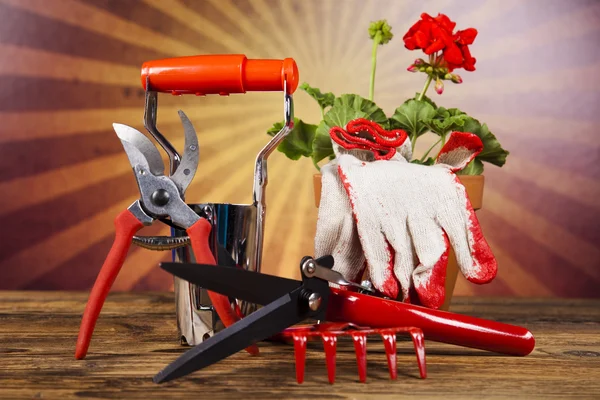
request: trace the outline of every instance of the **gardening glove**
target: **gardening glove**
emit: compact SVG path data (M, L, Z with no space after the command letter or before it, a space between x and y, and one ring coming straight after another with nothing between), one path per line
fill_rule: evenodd
M334 142L334 150L338 156L338 172L349 199L357 228L357 232L368 267L368 275L375 288L388 297L397 298L401 290L402 300L409 301L411 288L414 288L421 304L433 308L439 308L444 302L445 277L450 243L454 248L459 268L467 279L476 283L487 283L495 277L497 268L495 259L484 237L463 185L458 180L454 172L463 168L482 150L482 143L475 134L454 132L436 160L436 165L426 166L410 163L398 154L373 146L372 155L374 161L363 161L367 158L364 154L357 156L356 152L369 153L367 142L363 148L357 148L356 143L346 140L342 129L333 127L330 133ZM339 271L351 280L350 271L343 270L343 264ZM381 144L377 137L367 141ZM349 122L346 133L357 135L351 132ZM382 129L378 125L369 131Z
M335 261L334 270L339 270L345 278L355 282L360 281L365 267L365 257L359 240L350 202L338 174L337 160L334 159L321 168L322 184L315 240L315 257L319 258L326 255L332 255Z
M315 240L315 257L319 258L326 255L334 256L335 264L333 269L342 273L346 279L356 282L360 281L366 267L365 258L359 238L351 204L338 172L338 166L337 159L334 159L321 168L321 192ZM347 127L350 134L346 135L346 141L352 141L353 145L347 152L365 161L380 159L388 158L396 155L396 145L401 145L398 149L398 154L408 160L412 157L412 149L409 140L403 140L391 141L391 148L387 141L378 146L379 152L370 151L374 144L365 137L358 136L366 127L370 125L370 121L358 119L349 123ZM334 151L338 148L334 145Z

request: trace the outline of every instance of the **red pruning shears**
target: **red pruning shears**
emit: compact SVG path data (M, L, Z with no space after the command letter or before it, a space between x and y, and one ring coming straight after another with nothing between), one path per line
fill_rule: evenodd
M161 156L152 142L140 132L128 126L120 124L112 124L122 143L133 169L140 192L140 198L115 218L116 233L115 240L92 289L85 309L77 342L75 357L82 360L86 355L97 319L107 295L122 266L135 233L146 225L151 225L155 219L170 218L171 223L186 230L190 238L191 245L197 260L207 264L215 264L215 260L210 250L208 240L211 227L210 223L196 214L183 200L184 193L196 173L199 157L198 142L194 128L184 113L179 112L184 127L185 139L185 149L179 166L172 176L163 175L164 166ZM225 296L213 294L211 300L225 323L229 325L240 318L233 317L228 300Z
M199 263L215 265L215 259L209 247L210 222L196 214L183 200L186 189L193 179L197 170L199 159L199 146L196 133L190 121L183 112L179 111L185 134L185 148L180 161L170 176L164 174L164 164L157 148L144 134L126 125L112 124L130 161L140 192L140 198L115 218L116 233L113 245L98 275L89 297L83 316L76 346L75 357L80 360L86 356L95 325L109 291L121 268L136 232L146 225L151 225L156 218L186 230L196 259ZM203 55L150 61L143 65L141 71L142 84L148 93L167 92L174 94L192 94L196 95L242 93L249 91L285 91L287 95L293 93L298 85L298 71L294 59L274 60L249 60L243 55ZM227 296L208 291L211 302L226 327L241 319L232 309ZM171 157L174 148L161 134L157 139ZM154 123L156 118L156 100L152 99L150 113L147 117ZM258 349L254 344L246 349L252 354L258 354ZM149 128L154 137L159 135Z
M153 377L156 384L184 376L221 360L256 342L272 337L308 318L324 321L349 323L359 326L374 328L389 328L401 325L420 328L426 339L451 344L512 355L525 356L533 350L535 343L533 335L525 328L459 314L436 310L379 297L372 289L346 280L340 273L333 270L334 259L331 255L315 259L305 256L300 263L301 281L233 268L181 263L162 263L160 267L180 278L217 292L265 306L256 311L189 350ZM330 283L345 286L347 290L330 287Z

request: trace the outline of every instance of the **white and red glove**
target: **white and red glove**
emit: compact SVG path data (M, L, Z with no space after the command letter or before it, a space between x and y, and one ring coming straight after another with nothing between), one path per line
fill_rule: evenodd
M345 130L336 127L330 131L337 158L323 168L323 183L315 243L315 257L331 253L335 259L335 269L352 281L360 280L366 262L369 278L376 289L388 297L397 298L401 292L403 301L416 302L432 308L439 308L443 303L449 244L453 245L460 270L467 279L476 283L487 283L495 277L497 268L495 259L484 237L463 185L458 180L454 172L465 166L484 148L478 136L454 131L432 167L409 163L403 155L409 154L410 144L404 132L399 130L388 132L372 121L356 120L348 124ZM418 298L410 297L414 287ZM349 219L353 219L354 228L349 228Z
M365 258L359 238L349 199L338 173L337 161L335 159L321 168L322 178L322 186L315 241L315 256L320 257L326 255L333 255L335 262L334 270L340 271L346 279L356 282L361 280L365 264Z

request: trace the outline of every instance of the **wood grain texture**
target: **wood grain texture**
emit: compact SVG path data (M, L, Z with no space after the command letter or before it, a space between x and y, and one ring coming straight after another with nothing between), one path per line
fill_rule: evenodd
M73 356L76 337L87 294L79 292L19 292L3 291L0 297L0 398L61 398L122 398L281 399L323 398L330 399L396 399L408 394L424 398L514 398L600 398L600 300L481 298L455 298L453 311L524 326L533 331L537 341L536 349L528 357L509 357L426 341L428 378L420 380L411 342L398 341L398 380L389 380L382 342L369 337L368 351L367 384L359 383L352 343L342 340L338 346L337 377L334 385L328 384L323 351L319 343L308 344L305 384L296 384L292 346L261 342L261 356L253 358L242 352L182 379L160 385L152 384L152 376L187 349L178 344L172 293L117 293L109 295L86 359L78 362Z

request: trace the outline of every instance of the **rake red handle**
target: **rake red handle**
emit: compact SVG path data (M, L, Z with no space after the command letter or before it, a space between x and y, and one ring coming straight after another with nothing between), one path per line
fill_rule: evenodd
M216 261L209 247L209 236L211 229L211 224L205 219L201 218L186 230L190 238L191 245L194 252L196 263L203 264L216 265ZM223 323L227 327L241 319L236 315L231 307L228 297L219 293L207 291L212 304ZM246 348L247 352L253 355L260 354L257 345L252 345Z
M199 95L216 94L227 95L233 93L244 93L250 91L284 91L284 80L288 94L292 94L298 86L299 75L296 63L291 57L282 60L270 59L247 59L245 55L230 54L226 55L201 55L171 58L149 61L142 64L141 75L142 86L146 89L146 82L148 78L150 90L161 92L170 92L177 95L186 94L194 94Z
M327 311L327 319L331 321L341 321L374 328L384 328L398 326L414 326L420 328L424 333L425 339L450 344L511 355L522 356L528 355L535 348L535 339L531 332L524 328L494 321L481 319L465 315L431 309L349 291L332 288Z
M129 210L125 210L115 217L115 239L107 257L97 277L88 299L83 315L79 333L76 345L75 358L82 359L86 356L96 323L106 298L124 262L131 244L134 234L144 226Z

